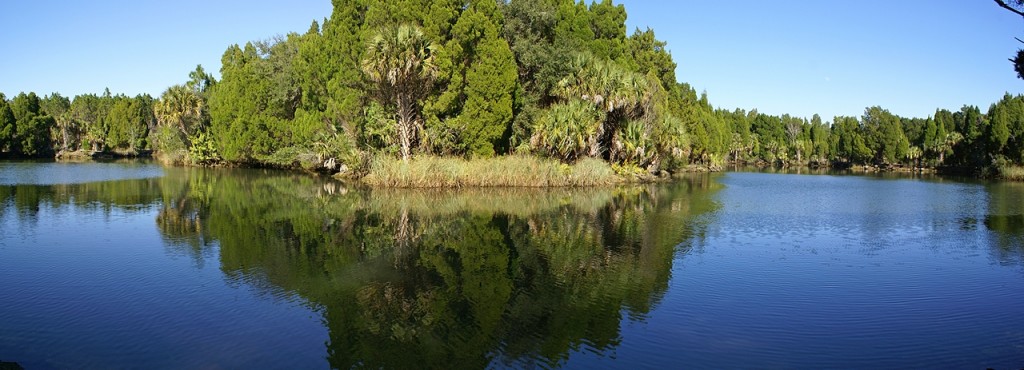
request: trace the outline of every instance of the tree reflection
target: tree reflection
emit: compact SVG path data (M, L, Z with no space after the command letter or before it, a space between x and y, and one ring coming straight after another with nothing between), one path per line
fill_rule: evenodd
M139 213L155 203L159 192L158 179L137 179L132 180L95 182L72 184L42 185L27 184L11 185L0 185L0 218L11 211L20 221L35 224L41 211L57 213L68 211L66 205L73 205L77 208L100 211L103 215L108 216L115 210L130 214Z
M229 280L298 294L323 313L329 332L328 357L333 368L366 367L486 367L493 362L522 365L539 361L552 366L564 361L572 351L584 346L603 351L616 346L623 314L638 318L649 312L666 289L676 246L700 232L698 215L712 212L719 206L711 200L712 181L705 176L684 180L670 186L640 186L614 189L554 190L491 189L454 191L368 190L350 189L307 177L216 172L199 181L181 181L177 190L166 189L160 224L166 234L219 242L222 269Z
M668 284L673 258L703 234L705 218L719 207L712 196L717 184L705 174L671 184L598 189L373 190L350 187L306 175L257 170L168 169L162 178L65 185L0 187L0 213L26 219L44 209L58 211L67 204L119 212L141 210L156 214L156 225L171 253L192 257L197 264L219 255L221 270L230 284L251 286L267 296L298 295L323 316L329 335L326 354L332 367L479 368L495 364L515 366L553 366L564 362L572 352L583 349L609 351L620 342L620 326L624 318L642 319L659 301Z
M990 230L995 232L995 241L993 250L994 258L1002 265L1024 265L1024 184L1013 182L1001 182L989 185L989 210L984 222L985 226Z

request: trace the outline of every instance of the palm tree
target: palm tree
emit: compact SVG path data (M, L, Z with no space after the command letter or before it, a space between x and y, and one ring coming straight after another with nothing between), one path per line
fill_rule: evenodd
M944 139L939 141L936 146L936 150L938 151L939 157L938 161L940 166L942 163L943 165L945 153L949 151L961 141L963 140L963 136L957 132L951 132L953 133L948 133Z
M906 153L906 157L912 164L915 168L919 167L919 160L922 156L923 152L920 147L916 146L910 146Z
M76 150L79 148L72 148L72 145L79 141L76 139L80 136L78 124L73 118L71 112L69 110L59 114L59 115L55 117L57 127L61 135L61 152L66 152L73 149Z
M655 94L660 93L660 83L647 76L629 71L609 60L602 60L588 53L581 53L572 58L569 65L570 74L558 82L555 93L566 100L582 100L590 103L605 116L602 123L596 131L595 145L588 155L595 157L606 151L610 160L624 160L628 155L619 152L623 148L622 137L625 123L633 120L642 121L645 126L642 132L649 132L653 122L653 105Z
M362 69L371 82L376 85L375 95L382 105L394 104L397 115L397 130L399 138L400 150L403 160L408 160L412 146L416 140L421 127L419 107L421 99L429 93L437 76L438 72L434 57L438 47L427 38L419 27L411 25L384 28L367 42L366 56L362 61Z
M614 143L616 147L616 151L621 154L621 158L622 162L637 165L643 167L654 161L656 152L653 144L651 140L651 126L636 120L630 120L626 124L623 130L620 139Z
M601 123L600 115L593 106L580 100L574 100L567 103L556 104L549 108L535 123L531 140L531 146L542 150L553 156L566 161L572 161L595 150L597 137L597 131Z
M176 85L167 89L161 96L160 100L154 104L154 114L160 126L176 127L180 132L186 145L189 146L189 138L202 129L201 120L204 103L194 90L182 85Z

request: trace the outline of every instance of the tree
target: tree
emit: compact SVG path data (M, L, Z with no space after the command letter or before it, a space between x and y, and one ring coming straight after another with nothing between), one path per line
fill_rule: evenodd
M175 128L179 133L181 140L188 146L190 142L190 136L198 133L201 128L201 117L204 103L194 90L184 85L176 85L165 90L160 99L154 106L154 114L159 126Z
M965 105L952 115L954 131L962 135L962 140L952 148L952 159L954 165L978 168L991 164L988 147L989 121L977 106Z
M788 117L785 121L785 127L789 145L795 150L796 157L796 161L798 164L802 162L802 150L805 143L801 143L800 140L805 122L801 119L794 117Z
M833 123L831 136L833 144L832 152L836 157L841 159L845 162L859 162L867 159L873 154L867 146L861 132L860 124L855 117L842 117L838 116L833 119Z
M142 147L154 114L151 102L152 98L147 95L140 95L134 98L119 95L114 98L106 118L109 128L106 143L109 148L135 153Z
M498 148L505 147L506 143L500 142L512 119L513 98L517 85L517 69L514 56L506 40L501 37L501 15L494 0L470 1L470 6L463 12L452 29L452 39L448 44L453 46L445 50L459 50L461 55L452 55L463 62L454 67L455 73L463 73L464 89L448 92L465 98L457 118L462 140L470 152L480 156L492 156Z
M960 133L956 132L952 132L943 136L943 140L940 141L937 148L939 155L938 161L939 165L943 165L945 158L945 154L950 151L958 144L962 141L964 137Z
M757 148L756 155L761 158L769 162L774 162L774 154L770 153L769 148L773 145L777 146L781 143L785 143L786 137L784 120L789 119L788 115L781 117L768 115L761 113L752 112L753 116L751 120L751 133L758 135L758 140L761 145Z
M16 136L16 119L4 95L0 92L0 153L11 151L15 141Z
M50 151L50 128L54 126L53 119L40 111L40 99L34 92L18 94L10 103L15 120L15 133L12 145L14 152L28 156L37 156Z
M374 85L374 97L383 105L392 107L396 112L400 151L402 158L407 161L411 154L411 149L418 139L418 134L422 127L420 107L422 99L430 92L434 80L437 76L437 68L434 62L434 56L438 48L427 39L419 27L411 25L402 25L395 27L385 27L367 43L366 55L362 62L362 69L368 78Z
M829 157L829 144L830 136L829 125L822 122L821 118L818 114L814 114L811 120L811 128L810 130L812 146L812 154L816 160L823 161L827 160Z
M906 154L906 158L915 168L920 166L919 161L923 153L920 147L914 146L910 146Z
M334 1L332 15L321 24L314 23L306 33L305 42L301 43L296 58L295 67L299 76L298 81L303 92L302 109L333 129L340 128L350 134L355 132L357 122L362 120L366 87L363 84L363 74L360 67L366 48L362 36L364 32L368 1Z
M602 121L601 114L590 104L581 100L573 100L569 102L557 104L548 109L536 122L532 130L531 146L551 156L566 161L573 161L580 157L588 155L596 145L597 133Z
M303 91L298 72L295 67L303 37L293 33L285 37L276 37L269 40L246 43L243 48L233 44L222 55L221 81L215 83L209 91L209 114L211 118L209 133L213 136L218 153L227 161L246 162L270 155L276 151L296 144L295 136L301 137L303 147L308 149L316 136L314 132L318 126L326 126L321 113L313 107L302 112L301 116L296 119L302 105ZM195 92L200 98L205 94Z
M994 0L999 6L1024 18L1024 0ZM1009 59L1014 65L1014 69L1017 73L1018 78L1024 79L1024 49L1019 49L1014 58ZM1024 42L1023 41L1018 38L1018 41Z
M880 163L892 164L904 158L909 147L909 142L902 128L901 121L899 117L882 108L875 106L866 109L862 121L866 135L865 140L868 146L874 153L874 159Z
M555 91L565 101L582 100L592 104L603 116L603 123L598 127L588 155L592 157L603 157L611 161L620 162L624 160L620 151L622 147L622 134L629 121L642 120L647 124L653 123L655 116L655 97L661 93L660 81L653 81L647 76L633 72L612 61L596 57L588 53L581 53L574 57L570 64L571 73L560 81ZM645 127L644 132L650 131Z
M517 100L514 106L515 117L512 126L511 147L526 148L525 144L532 136L531 129L543 113L543 109L549 106L555 100L552 91L564 75L568 74L568 63L572 49L565 43L555 41L556 25L559 21L558 11L560 0L517 0L506 3L501 7L504 17L503 37L509 43L518 67L518 81L521 91L516 95Z
M70 110L71 119L65 127L69 137L69 147L88 148L94 151L100 151L105 147L108 133L108 114L113 99L109 96L99 96L95 94L83 94L77 96L72 100Z
M55 140L59 140L59 151L77 150L77 134L75 136L76 126L71 114L71 100L56 93L53 93L40 101L42 111L46 114L54 118L57 131Z

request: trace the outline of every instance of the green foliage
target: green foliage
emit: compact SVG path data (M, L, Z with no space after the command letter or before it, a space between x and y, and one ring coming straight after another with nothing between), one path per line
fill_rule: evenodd
M860 125L855 117L835 117L832 131L833 145L832 152L841 160L847 162L861 162L866 160L870 157L872 152L867 146L861 132Z
M154 143L154 149L157 153L157 157L163 161L170 164L182 164L186 158L188 148L177 129L170 126L158 126L154 131L150 133L150 142Z
M374 83L374 96L382 106L389 106L396 111L397 121L396 128L400 152L403 159L408 160L412 149L418 142L422 124L419 107L423 98L430 92L433 82L437 75L437 67L434 61L434 56L438 47L426 38L419 27L408 25L402 25L395 27L385 27L367 43L367 50L361 66L368 79Z
M650 29L642 32L638 29L626 40L626 44L632 63L636 65L636 70L641 73L654 73L657 78L663 83L663 88L670 91L677 82L675 72L677 67L666 47L666 42L657 40L654 31Z
M654 142L650 138L651 134L648 130L648 126L643 122L636 120L628 120L618 140L620 148L618 149L622 163L647 166L657 153Z
M396 137L396 128L397 124L393 114L388 113L380 104L375 102L368 105L365 111L365 123L360 126L360 142L363 146L375 151L383 151L392 154L397 154Z
M876 106L866 109L862 121L865 133L865 140L868 147L874 149L873 157L877 162L890 164L895 163L899 160L904 158L909 147L909 142L902 128L900 119L886 110Z
M650 312L668 287L673 255L705 232L704 219L719 207L705 177L657 187L599 187L583 189L480 188L460 191L345 188L336 182L264 171L185 169L172 169L158 181L134 181L114 192L97 192L95 183L53 191L54 196L90 202L89 193L156 194L162 204L156 223L176 251L203 260L210 245L216 245L223 273L232 281L260 280L259 290L290 293L318 307L329 336L325 350L332 368L481 368L496 364L520 364L522 359L537 359L556 367L582 342L603 350L615 347L624 315L638 317ZM608 170L605 162L593 159L594 164ZM540 339L534 333L558 333Z
M497 150L508 145L500 140L512 121L512 103L517 81L516 68L512 53L506 41L499 38L496 25L484 33L488 39L478 41L476 49L478 57L470 66L466 72L466 86L465 93L467 97L462 112L457 118L465 124L464 140L470 152L480 156L493 156Z
M32 116L27 122L20 122L17 127L17 134L19 141L17 145L20 149L20 154L31 157L40 156L46 154L51 154L50 130L56 126L56 122L52 117L45 115Z
M9 104L0 93L0 152L7 152L12 150L16 139L16 119L12 110Z
M50 139L50 130L56 126L55 120L40 109L40 98L34 92L18 94L8 105L14 119L14 126L4 125L0 129L5 131L12 130L14 135L7 133L7 145L10 151L17 154L30 157L35 157L51 153L52 147ZM0 112L0 115L7 116L6 112ZM0 117L4 121L8 120L10 116L6 118ZM5 140L0 137L0 144ZM5 134L0 131L0 135Z
M66 134L73 122L70 112L71 100L56 93L53 93L40 100L40 108L43 113L55 119L55 131L52 136L55 151L67 151L71 145L77 146L77 143L71 143L70 136Z
M289 125L295 120L301 97L301 88L294 65L302 38L296 34L290 34L286 37L246 44L243 48L236 45L229 47L222 57L221 80L214 85L210 91L209 102L211 122L210 129L219 152L225 160L237 162L249 162L271 153L277 148L295 144L295 136L305 139L314 135L311 131L310 116L304 116L298 125Z
M536 122L532 129L533 135L530 142L532 147L545 154L566 161L573 161L583 156L594 155L597 151L598 130L602 124L601 112L597 111L592 104L579 100L574 100L567 103L556 104L548 109Z
M199 65L182 84L170 87L156 100L148 96L82 94L71 99L54 94L41 99L32 93L0 99L0 151L17 155L40 155L81 150L139 152L150 146L176 161L189 157L205 163L215 158L232 163L290 165L297 161L305 167L363 168L368 156L397 156L407 159L417 153L471 158L529 152L570 163L593 157L622 168L650 173L692 167L716 168L726 161L780 165L859 164L949 166L976 168L1024 162L1024 98L1007 94L985 112L971 105L955 111L940 109L930 118L902 118L878 106L866 108L862 117L836 117L829 123L816 114L811 118L714 108L705 94L676 79L677 67L664 41L658 40L653 30L638 30L626 37L626 8L609 0L588 3L571 0L374 0L334 1L331 17L312 22L305 32L229 46L222 57L220 82Z
M438 38L446 42L437 54L439 94L428 100L424 107L426 129L434 141L425 141L427 148L434 152L458 154L468 154L486 157L508 149L507 133L513 118L514 95L517 89L517 64L509 44L501 35L503 19L495 1L468 1L468 6L459 14L450 28L450 33ZM439 14L448 15L452 12L444 11Z
M107 114L106 122L109 128L105 142L108 148L123 151L135 151L143 148L145 136L150 122L154 120L154 112L151 99L141 96L134 98L128 98L124 96L116 96Z
M191 145L188 149L188 162L195 164L209 164L219 159L214 142L208 135L202 132L199 132L189 140Z
M159 126L175 128L187 145L188 138L205 130L202 120L202 114L205 104L202 98L193 90L184 85L176 85L167 89L161 96L160 100L154 106L154 115Z
M83 149L97 151L101 150L106 136L105 122L107 106L106 99L94 94L84 94L74 97L71 106L71 123L64 129L69 137L69 147L79 147Z
M664 44L649 30L626 37L626 8L607 0L588 5L569 0L463 1L392 0L335 2L331 18L312 23L305 33L228 47L222 58L221 81L216 81L199 66L189 76L189 82L171 89L154 105L157 126L176 126L187 149L200 133L207 133L220 157L229 162L260 162L284 148L297 152L324 151L323 137L340 138L345 152L370 151L409 157L415 152L484 157L527 148L527 140L536 143L536 150L568 161L587 156L654 170L683 163L692 152L688 132L705 132L701 154L711 159L728 150L729 133L722 120L714 116L706 99L691 99L690 110L676 108L685 105L675 101L687 90L677 87L675 65ZM125 120L123 103L116 103L98 119L105 134L85 137L107 147L126 147ZM567 118L572 106L577 117L595 116L581 123ZM575 125L577 129L561 129L561 124Z

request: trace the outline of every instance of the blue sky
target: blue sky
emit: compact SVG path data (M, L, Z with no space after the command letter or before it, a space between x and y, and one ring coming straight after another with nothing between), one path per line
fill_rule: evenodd
M987 0L864 0L853 1L763 0L706 1L622 0L629 14L628 29L651 27L667 43L678 65L678 79L708 93L712 104L725 108L757 108L760 112L808 117L817 112L827 121L835 115L860 115L866 106L879 105L899 115L924 117L932 114L937 107L956 109L967 103L985 108L1005 93L1021 94L1024 81L1017 79L1008 60L1021 45L1013 37L1024 37L1024 21ZM198 63L210 71L219 71L221 53L231 44L267 38L292 31L305 32L312 20L330 16L330 0L252 1L233 0L156 2L119 0L73 1L34 0L8 2L0 16L0 91L11 97L21 91L56 92L69 96L85 93L101 93L107 86L115 93L157 95L170 85L183 82Z

